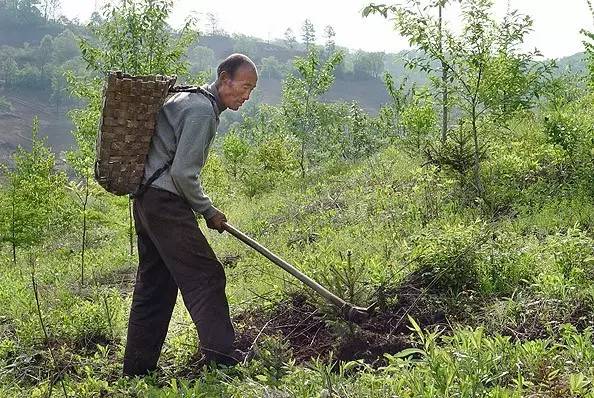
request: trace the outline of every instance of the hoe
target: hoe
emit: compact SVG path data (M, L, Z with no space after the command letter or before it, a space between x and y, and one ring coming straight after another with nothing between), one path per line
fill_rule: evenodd
M276 255L253 239L243 233L228 223L223 223L224 229L232 235L260 253L274 263L298 279L316 292L332 304L339 308L345 319L351 322L359 323L368 319L376 307L376 302L368 307L362 307L356 306L345 301L331 292L287 262Z

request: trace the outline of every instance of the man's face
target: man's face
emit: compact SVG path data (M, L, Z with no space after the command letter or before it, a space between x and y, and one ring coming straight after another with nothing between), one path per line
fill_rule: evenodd
M243 65L237 69L233 77L225 74L219 88L219 95L222 102L226 107L235 111L239 109L249 98L252 91L255 87L257 83L257 74L250 65Z

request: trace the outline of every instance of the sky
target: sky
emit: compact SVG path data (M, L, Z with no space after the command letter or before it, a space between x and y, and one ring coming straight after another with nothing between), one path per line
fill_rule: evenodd
M198 18L200 28L207 29L207 13L212 13L216 16L221 28L230 33L239 33L268 40L282 37L289 26L299 39L302 24L306 18L311 20L315 27L319 43L323 43L323 31L325 26L331 25L336 33L335 42L340 46L355 50L396 52L410 48L407 41L394 32L390 21L376 15L365 18L361 17L361 10L370 3L396 3L388 0L197 0L174 0L174 5L170 20L171 26L180 26L188 15L192 15ZM582 38L579 32L582 28L594 31L594 21L588 9L586 0L495 0L494 12L498 16L503 16L507 3L514 9L531 16L534 20L533 31L528 35L525 45L526 50L538 49L546 58L559 58L583 51ZM101 6L105 0L62 0L62 13L69 18L77 18L81 21L87 20L93 11ZM446 17L452 26L456 26L458 11L452 6Z

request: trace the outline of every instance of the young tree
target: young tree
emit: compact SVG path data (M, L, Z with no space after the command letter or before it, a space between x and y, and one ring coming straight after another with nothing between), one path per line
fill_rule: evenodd
M326 39L326 45L325 43L326 50L328 54L332 54L335 51L336 47L335 41L334 39L336 35L334 28L330 25L327 25L324 30L324 35Z
M447 138L448 122L449 111L448 100L448 71L446 66L442 60L441 63L441 83L442 97L441 101L442 105L441 142L444 144ZM441 0L437 2L438 12L438 34L439 46L438 51L442 53L442 58L445 59L446 55L443 50L444 43L443 42L443 10L448 0Z
M353 65L353 70L356 76L362 79L374 78L378 78L384 70L385 52L366 52L359 50L354 54Z
M67 178L65 174L56 170L55 157L51 149L45 146L45 142L38 137L39 127L39 120L34 117L32 129L31 146L30 150L19 147L12 157L14 168L6 172L8 185L7 194L9 201L0 212L0 241L11 243L14 263L17 259L17 248L23 247L28 248L43 242L51 231L59 230L67 221L69 213L66 209L66 197L64 188L66 184Z
M207 20L208 20L207 24L210 35L213 36L219 33L220 32L219 23L218 17L213 12L209 12L208 14L207 12Z
M9 54L0 54L2 57L0 60L0 78L3 82L5 87L9 88L14 86L16 82L16 75L19 68L17 63L15 59Z
M297 45L297 41L294 33L292 29L288 27L284 34L285 43L288 48L290 49L294 49Z
M67 63L63 65L56 68L53 72L51 76L51 89L50 102L56 105L56 114L58 114L62 105L69 97L68 89L68 85L66 79L66 75L69 67Z
M213 50L207 47L203 46L196 45L191 48L188 52L188 57L190 64L190 74L195 75L208 71L210 76L211 71L214 75L213 65L215 65L215 54Z
M306 50L309 50L311 46L315 43L316 38L315 33L315 28L312 22L308 19L306 19L303 24L302 29L302 38L304 45L305 43Z
M171 30L167 23L167 19L172 9L172 2L168 0L124 0L118 5L108 4L104 10L105 21L99 25L90 25L90 30L98 40L98 45L86 38L81 39L80 46L83 59L89 68L100 73L105 73L109 70L114 69L121 70L131 74L150 74L187 75L188 63L182 60L190 44L198 37L194 27L194 20L188 20L177 35L172 34Z
M282 102L281 106L290 128L300 142L300 158L299 162L302 178L306 177L308 144L316 128L317 118L316 112L319 107L319 97L329 89L334 81L334 71L337 65L342 62L343 56L342 52L334 52L326 62L321 62L320 55L316 50L311 50L307 57L299 57L295 59L294 64L300 76L288 76L283 85Z
M389 95L391 99L391 103L381 108L378 115L381 122L385 129L392 131L396 137L403 137L404 134L401 121L401 116L405 108L414 96L415 88L414 84L410 87L408 87L408 78L403 78L397 86L393 77L389 72L385 72L384 77L384 81Z
M274 56L264 57L261 59L260 72L263 76L267 76L269 80L270 79L277 79L282 78L283 74L284 65Z
M66 29L58 35L53 39L53 54L54 60L56 64L61 65L69 60L79 56L80 54L79 42L73 32L68 29Z
M49 22L50 20L54 20L61 7L61 0L42 0L39 4L41 9L43 13L43 17L46 22Z
M586 29L581 29L581 33L585 36L584 40L582 42L584 46L587 57L588 63L589 84L591 88L594 88L594 32ZM590 14L594 22L594 8L591 0L586 0Z
M394 17L396 29L403 37L407 37L410 44L419 48L426 56L412 61L413 65L427 72L435 72L435 60L443 68L447 70L452 89L460 94L460 104L464 117L470 122L474 154L473 183L476 194L482 197L483 189L480 177L480 163L482 146L479 135L479 124L481 118L493 105L489 98L483 95L488 84L486 80L487 71L503 40L511 56L518 56L517 45L523 42L525 35L530 31L532 24L531 18L513 11L509 12L502 24L495 21L491 14L492 0L460 0L463 22L462 32L457 34L445 28L436 17L427 12L432 8L419 0L408 0L401 6L369 5L364 10L362 14L379 13L385 17L389 15ZM533 58L530 53L527 58Z
M52 55L54 51L53 41L51 35L45 35L41 41L38 50L38 63L41 75L41 77L45 77L45 67L51 60Z
M88 69L103 77L108 70L121 70L132 75L145 75L158 74L187 76L189 64L184 58L189 45L197 38L193 20L188 20L179 32L175 35L166 22L171 11L172 2L168 0L125 0L117 4L108 4L103 11L104 18L100 25L90 24L90 30L95 36L94 40L82 38L80 42L82 57ZM68 80L71 93L87 102L86 108L72 110L69 114L75 126L73 133L77 149L66 154L68 161L84 183L79 193L83 210L83 237L81 255L81 269L84 269L84 256L86 229L86 218L88 198L93 191L93 173L97 128L100 116L102 95L101 96L102 78L76 77L70 74ZM129 227L132 231L132 222L130 218Z

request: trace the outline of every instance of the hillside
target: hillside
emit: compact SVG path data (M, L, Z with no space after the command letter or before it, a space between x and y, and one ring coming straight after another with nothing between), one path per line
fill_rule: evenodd
M567 57L555 71L520 50L532 22L511 10L500 20L489 0L462 0L461 33L436 34L435 1L413 2L376 10L397 18L409 40L449 55L448 106L441 107L442 91L435 85L416 90L402 84L402 55L345 51L344 59L329 45L306 54L295 40L264 42L242 35L204 37L196 44L192 35L172 31L166 22L173 6L169 0L137 0L108 5L104 20L94 14L98 30L79 50L74 25L37 43L0 47L1 149L11 153L16 142L24 143L0 169L0 398L72 398L594 398L594 75L583 73L594 61L593 52ZM99 74L115 69L146 75L161 73L203 79L230 50L250 53L261 69L260 85L241 113L222 113L222 133L211 143L183 134L176 144L189 150L187 156L177 156L159 182L172 183L174 191L153 186L131 196L108 193L94 177L96 136L102 104ZM28 1L0 2L0 26L30 26L29 39L52 18ZM114 125L113 135L124 133L122 126L146 128L128 108L115 110L105 125ZM108 166L120 176L121 141L107 137L103 141L112 151ZM320 284L302 283L287 272L286 262L271 263L271 251ZM76 150L56 154L71 144L66 111L74 106ZM221 102L233 107L247 91L229 90ZM182 111L179 126L192 126L203 118ZM236 72L251 83L256 77L249 65ZM41 139L29 125L36 114L41 116ZM127 81L115 96L136 92ZM81 103L67 96L65 76ZM394 75L384 86L380 78L386 69ZM137 149L143 144L126 135L125 141ZM371 309L353 317L354 306ZM197 174L208 198L199 195ZM419 72L410 81L426 81ZM334 295L320 294L319 284ZM198 173L199 159L207 160Z
M0 111L0 161L6 161L18 145L27 145L32 117L38 116L41 123L40 133L48 138L48 144L57 152L67 149L73 144L70 132L72 125L65 113L75 104L64 99L65 104L56 113L54 104L50 103L51 92L24 87L8 89L0 87L0 97L4 96L15 108L9 112ZM330 102L343 101L354 101L371 114L375 114L383 104L388 103L389 99L384 83L380 78L374 78L368 75L357 78L339 74L331 89L324 95L323 99ZM266 43L257 39L250 38L255 61L260 63L263 58L272 57L283 63L290 63L295 56L302 56L304 51L290 50L277 44ZM237 40L227 36L202 36L197 45L208 48L214 55L209 61L216 62L237 49ZM282 81L277 77L272 77L268 74L261 74L256 96L260 103L278 104L281 93ZM411 71L405 68L403 58L406 54L386 54L384 70L390 71L398 81L407 75L413 83L423 84L427 80L422 73ZM576 72L584 71L583 53L558 60L559 71L569 67ZM0 36L0 41L5 39L5 44L23 45L7 36ZM38 35L32 38L31 44L35 45L35 39L40 39ZM228 125L223 122L221 127L224 132ZM214 68L215 64L213 63L209 67Z

